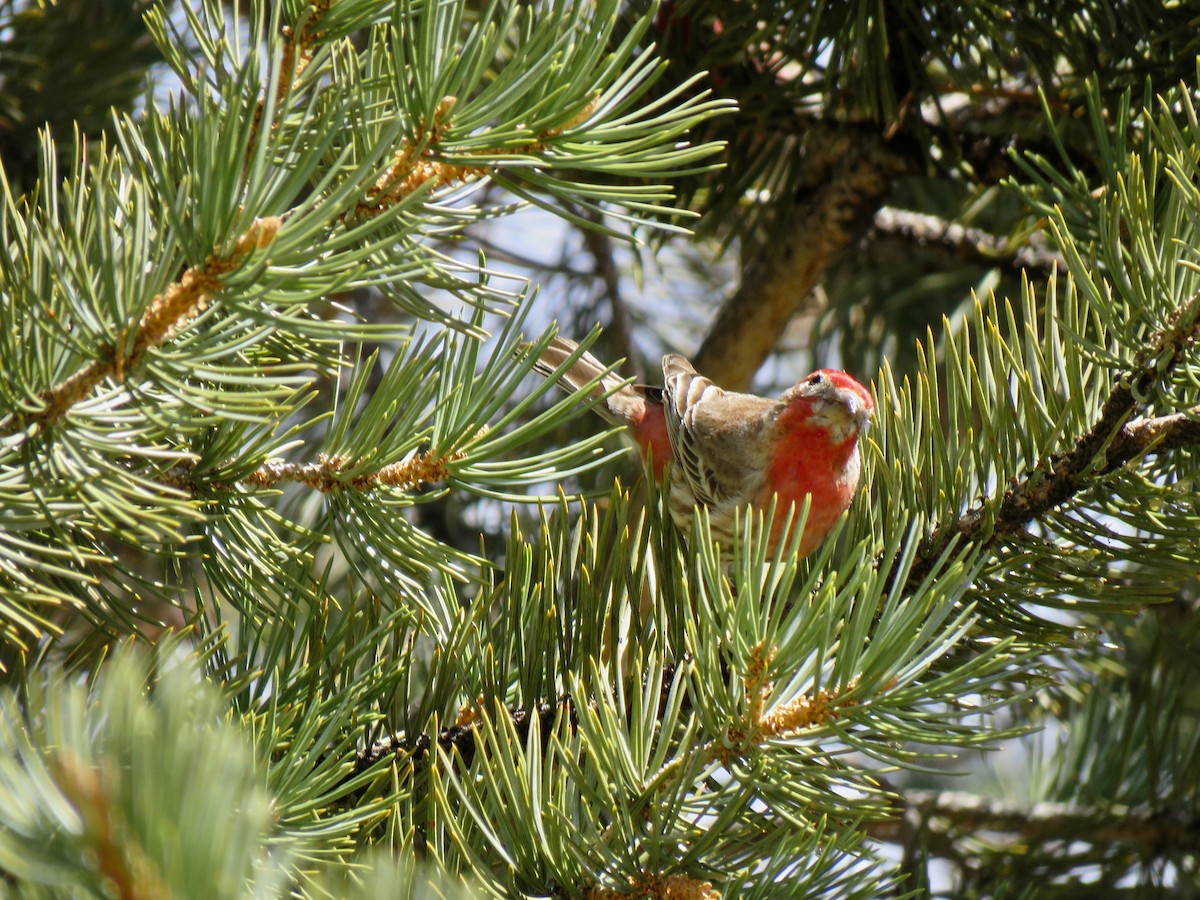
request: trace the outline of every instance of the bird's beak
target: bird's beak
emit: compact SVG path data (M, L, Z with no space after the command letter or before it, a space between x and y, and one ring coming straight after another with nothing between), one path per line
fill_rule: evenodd
M873 415L873 407L859 401L857 409L853 411L853 415L860 432L864 434L868 432L872 423Z
M873 407L864 401L862 397L852 392L847 391L844 399L846 408L857 430L865 434L869 429L873 415Z

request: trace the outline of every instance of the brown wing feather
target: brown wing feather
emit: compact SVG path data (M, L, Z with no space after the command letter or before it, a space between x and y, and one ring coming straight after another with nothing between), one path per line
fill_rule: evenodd
M663 396L668 434L672 445L674 469L671 476L692 496L692 502L712 507L723 503L730 499L727 489L710 463L711 457L704 452L709 441L705 429L696 429L696 417L706 404L719 402L727 394L706 377L699 375L686 359L676 354L669 354L663 358L664 388Z
M709 506L715 514L749 502L760 492L766 466L767 430L778 409L778 402L745 394L724 391L707 378L699 375L687 360L673 353L663 359L666 422L676 468L673 474L672 493L690 493L694 502Z

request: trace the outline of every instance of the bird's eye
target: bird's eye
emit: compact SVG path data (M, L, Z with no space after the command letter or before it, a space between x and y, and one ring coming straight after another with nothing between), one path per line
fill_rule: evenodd
M814 373L808 377L808 382L811 384L820 384L824 380L824 376L820 373Z

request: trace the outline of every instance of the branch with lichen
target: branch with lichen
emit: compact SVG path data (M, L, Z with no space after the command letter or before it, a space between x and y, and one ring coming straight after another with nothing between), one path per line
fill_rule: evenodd
M155 296L141 318L128 351L122 346L111 347L106 354L57 384L41 392L38 397L41 408L33 412L11 415L0 423L0 436L14 434L26 428L34 435L60 422L73 407L88 398L99 385L108 379L122 384L144 359L147 353L181 330L205 308L210 299L222 290L224 276L236 270L253 252L266 248L274 239L282 223L281 217L275 216L256 220L249 229L235 241L232 250L224 255L213 254L198 265L189 268L161 294Z
M938 217L892 207L883 207L875 214L870 236L872 241L890 237L941 255L953 264L964 263L975 265L1038 272L1048 276L1057 271L1066 271L1067 264L1061 254L1047 247L1035 237L1023 245L1015 246L1006 238Z
M910 791L896 797L893 802L895 817L866 824L870 835L880 841L900 842L909 840L915 831L925 836L924 846L939 856L958 855L960 838L985 833L992 835L1002 853L1006 844L1016 853L1027 854L1030 842L1069 839L1095 845L1126 844L1145 847L1172 848L1191 853L1200 848L1200 818L1186 810L1131 807L1123 805L1089 806L1044 802L1027 805L996 800L956 791L938 792Z

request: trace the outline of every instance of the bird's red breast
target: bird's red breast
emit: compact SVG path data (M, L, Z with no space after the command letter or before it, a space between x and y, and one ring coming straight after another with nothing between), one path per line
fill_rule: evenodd
M807 498L812 497L799 554L804 557L815 548L852 501L858 485L860 468L856 433L835 443L827 428L801 422L791 422L779 432L762 490L754 505L768 509L773 494L778 496L776 517L772 524L770 543L772 548L788 537L784 532L789 505L794 505L797 517Z
M807 498L811 497L809 512L799 550L801 557L813 551L852 501L858 486L861 467L857 440L866 428L874 409L874 401L867 389L843 371L822 369L805 378L782 398L785 405L777 418L771 439L773 445L761 494L756 499L756 505L766 509L774 495L778 496L776 517L772 524L771 546L789 537L784 531L789 505L794 505L797 516Z

